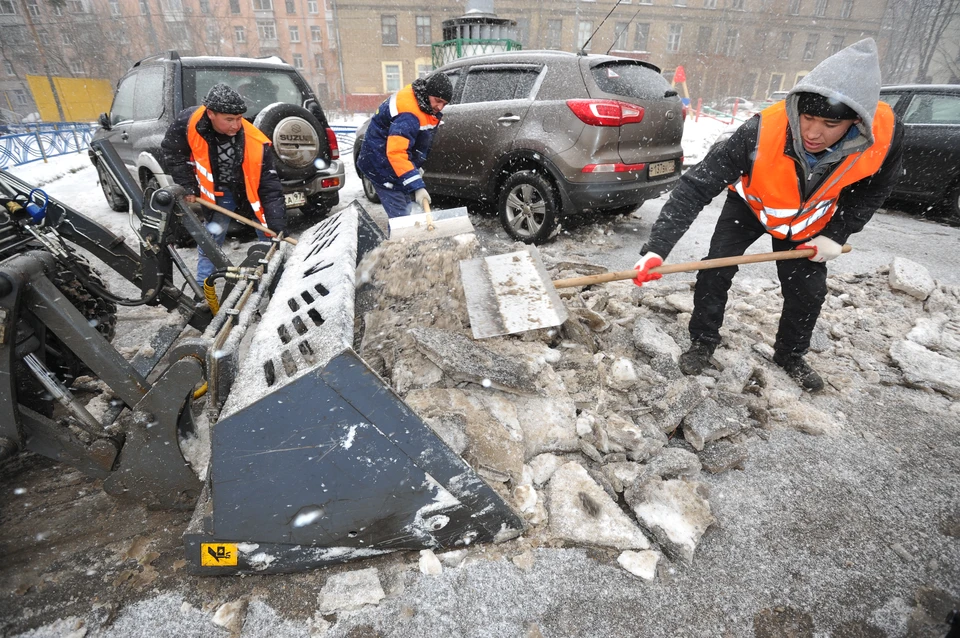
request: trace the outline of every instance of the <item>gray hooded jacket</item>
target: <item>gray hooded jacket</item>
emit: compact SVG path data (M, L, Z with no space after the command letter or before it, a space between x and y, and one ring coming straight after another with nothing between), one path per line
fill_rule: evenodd
M867 148L874 142L872 129L881 83L876 44L868 37L823 60L787 95L786 102L790 132L785 153L797 160L798 187L804 193L810 192L827 177L842 158ZM653 252L665 258L694 221L702 209L728 186L751 172L760 130L760 118L758 114L746 122L725 142L715 145L699 165L682 176L654 225L649 242L641 249L641 253ZM820 234L842 244L855 232L859 232L890 194L901 172L903 130L897 121L890 149L879 171L844 188L839 196L837 210ZM813 92L846 104L857 112L861 121L856 124L859 135L845 138L834 152L827 154L812 170L804 159L797 106L799 92ZM731 192L724 207L739 206L749 215L754 215L739 195Z

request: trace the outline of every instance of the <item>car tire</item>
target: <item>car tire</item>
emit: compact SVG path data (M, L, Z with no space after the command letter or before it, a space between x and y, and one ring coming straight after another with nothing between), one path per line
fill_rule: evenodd
M129 209L129 203L127 198L107 171L103 167L100 162L95 162L95 167L98 173L101 188L108 204L114 212L127 212Z
M358 171L358 174L361 178L363 190L366 199L372 203L376 204L380 204L380 199L371 180L370 180L364 175Z
M557 200L552 184L537 171L518 171L510 176L503 185L498 200L498 215L501 224L511 237L525 243L539 244L549 239L558 229L558 207Z
M960 222L960 180L948 191L947 197L944 202L944 209L947 214L949 219L955 222Z
M282 180L306 180L316 175L317 169L312 162L302 167L293 166L284 162L278 154L274 133L277 126L285 119L293 117L299 118L305 121L311 126L318 137L318 144L321 149L327 142L326 129L314 115L300 106L289 104L278 103L264 109L256 118L254 124L260 131L274 142L269 148L274 160L275 166L278 174ZM329 158L329 148L326 153L321 154Z

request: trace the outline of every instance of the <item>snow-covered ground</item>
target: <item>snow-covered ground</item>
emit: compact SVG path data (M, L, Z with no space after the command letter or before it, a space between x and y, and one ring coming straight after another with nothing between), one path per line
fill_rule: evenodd
M448 555L440 575L420 573L417 557L384 559L310 574L239 579L198 579L175 574L175 585L138 584L154 560L126 545L110 549L128 562L141 560L124 581L105 564L74 564L67 554L34 585L2 583L3 590L17 590L24 604L0 609L0 617L32 617L30 638L53 636L167 637L228 635L213 619L220 604L252 600L236 636L545 636L921 636L918 617L960 600L960 505L957 500L960 450L960 403L935 392L848 381L847 390L820 400L816 406L838 425L838 432L821 436L776 428L749 442L750 458L743 470L709 476L710 501L720 522L699 546L693 565L663 569L650 584L617 567L615 551L537 545L523 538L509 546L475 547L462 563ZM960 230L889 210L880 212L851 242L855 251L831 263L831 274L848 276L849 294L830 310L848 319L833 326L858 345L836 359L873 358L873 341L889 331L860 293L859 275L881 282L875 273L900 255L925 266L940 283L960 285ZM615 270L631 267L666 197L647 202L636 212L563 231L556 241L541 248L546 260L596 263ZM85 153L17 167L12 172L128 239L133 239L126 215L109 210ZM333 575L370 566L378 566L383 589L369 585L354 592L356 598L381 603L320 617L317 601ZM126 354L134 353L169 315L156 309L122 310L116 344ZM105 574L95 601L69 601L69 613L43 598L70 569L94 580ZM669 257L673 263L703 258L722 199L707 208ZM686 124L683 145L688 159L702 156L727 125L704 119ZM481 243L489 252L514 249L494 218L472 216ZM375 216L383 209L364 200L347 145L341 145L348 175L340 206L357 199ZM81 508L97 504L113 515L141 516L132 506L110 505L109 496L85 493ZM776 277L773 265L746 266L739 277L762 283ZM138 582L137 603L119 605L109 601ZM162 559L155 563L165 577L183 567ZM756 302L743 312L766 319L771 312ZM37 552L49 532L37 529ZM143 536L154 532L144 512ZM760 240L752 250L767 251L770 244ZM298 218L292 227L302 230L309 222ZM22 494L28 508L34 496ZM179 529L164 530L175 539ZM677 275L670 283L693 277ZM219 619L229 625L227 611Z

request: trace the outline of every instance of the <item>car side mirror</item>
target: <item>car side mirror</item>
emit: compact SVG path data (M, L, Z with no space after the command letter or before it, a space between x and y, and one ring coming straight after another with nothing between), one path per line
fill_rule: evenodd
M666 91L665 90L664 97L666 98L678 96L678 92L676 90L670 89Z
M110 121L109 115L106 113L100 113L98 120L100 125L103 129L107 130L111 129L112 125Z

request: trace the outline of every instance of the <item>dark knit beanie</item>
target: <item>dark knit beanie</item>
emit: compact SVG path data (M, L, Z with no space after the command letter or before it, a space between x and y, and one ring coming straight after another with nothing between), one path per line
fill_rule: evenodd
M843 120L854 120L860 117L858 113L852 108L843 102L836 101L819 94L810 92L801 92L797 94L798 96L798 113L830 119Z
M240 94L226 84L222 83L216 83L208 92L202 103L211 111L225 114L236 115L244 113L247 109L244 101Z
M453 87L447 75L443 73L434 73L426 78L426 91L428 96L432 96L443 100L446 102L450 102L453 96Z

